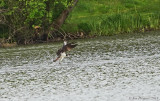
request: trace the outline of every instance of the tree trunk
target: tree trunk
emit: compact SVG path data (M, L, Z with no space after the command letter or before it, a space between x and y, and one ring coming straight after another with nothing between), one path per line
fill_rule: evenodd
M56 21L51 24L51 28L52 26L55 30L53 32L59 29L65 21L69 14L73 9L76 5L78 1L79 0L74 0L73 4L71 5L73 6L69 6L66 10L64 10L61 14L56 20Z

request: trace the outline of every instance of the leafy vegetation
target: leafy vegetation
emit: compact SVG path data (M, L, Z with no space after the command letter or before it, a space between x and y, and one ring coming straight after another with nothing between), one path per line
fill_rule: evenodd
M160 28L160 0L152 0L152 2L149 0L80 0L65 22L65 24L61 23L59 24L63 24L62 29L67 33L72 33L76 35L78 31L79 32L83 32L87 34L84 35L111 35L121 33L127 33L136 31L155 30ZM64 11L68 8L73 5L74 0L0 0L0 38L4 38L9 39L13 42L21 43L25 44L30 43L41 36L42 36L45 41L45 35L48 38L53 38L57 37L57 34L53 34L54 27L58 25L53 26L57 20L59 16L61 16Z
M72 5L73 0L1 0L0 3L0 38L5 38L9 37L14 41L18 42L19 43L26 43L32 41L32 39L34 36L35 30L38 30L34 27L41 29L41 35L42 34L47 33L48 35L48 31L52 30L54 28L50 28L50 26L59 16L62 12L64 10L68 7ZM40 34L40 32L37 31L37 34ZM35 26L40 26L38 27Z
M95 35L111 35L121 33L127 33L137 31L153 30L158 29L160 28L160 1L158 0L153 0L152 2L149 0L80 0L78 4L71 14L70 15L63 27L66 32L74 32L72 33L79 31L83 27L79 27L79 25L83 24L87 24L87 26L90 26L89 30L91 30L92 31L88 34ZM87 32L89 31L87 30L82 30Z

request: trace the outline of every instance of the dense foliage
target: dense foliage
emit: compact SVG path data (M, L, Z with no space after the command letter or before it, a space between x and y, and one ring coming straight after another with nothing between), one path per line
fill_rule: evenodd
M12 40L10 41L15 41L19 43L26 43L32 41L32 39L34 36L35 30L35 26L39 26L40 30L42 33L46 33L47 30L53 30L49 26L51 25L62 12L65 9L72 4L73 1L71 0L1 0L0 3L0 38L9 38Z

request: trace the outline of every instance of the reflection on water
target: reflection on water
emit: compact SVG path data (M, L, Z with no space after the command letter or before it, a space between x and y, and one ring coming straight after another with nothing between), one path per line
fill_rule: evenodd
M160 52L160 32L149 32L141 34L137 33L130 35L124 35L108 37L101 37L92 39L78 40L72 40L77 42L78 46L72 51L68 53L70 55L64 59L62 64L52 62L56 56L55 52L60 46L61 48L62 43L45 44L30 46L0 49L0 101L67 101L131 101L147 100L150 101L160 101L159 95L160 95Z

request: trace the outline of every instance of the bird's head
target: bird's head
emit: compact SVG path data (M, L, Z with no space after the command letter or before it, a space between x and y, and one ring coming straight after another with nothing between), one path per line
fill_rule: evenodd
M67 41L65 39L64 41L64 45L67 45Z

